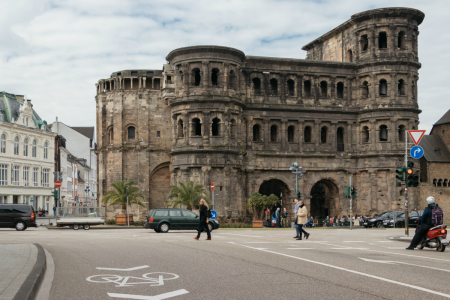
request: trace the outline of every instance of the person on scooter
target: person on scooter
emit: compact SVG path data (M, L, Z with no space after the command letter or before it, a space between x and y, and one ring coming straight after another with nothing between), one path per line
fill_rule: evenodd
M416 232L410 244L406 249L407 250L414 250L418 245L421 241L423 237L425 237L428 231L433 227L432 220L432 211L436 206L436 201L434 197L433 196L429 196L426 200L428 206L425 209L422 215L420 224L421 223L420 227Z

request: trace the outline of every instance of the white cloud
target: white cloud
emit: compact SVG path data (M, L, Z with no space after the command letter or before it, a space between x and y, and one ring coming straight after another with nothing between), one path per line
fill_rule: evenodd
M0 20L0 69L1 89L15 94L26 94L33 102L38 113L50 123L57 115L61 121L71 125L95 125L95 84L99 79L108 77L112 72L125 69L161 69L167 54L175 48L193 45L220 45L233 47L242 50L248 55L299 58L304 58L306 53L300 47L349 19L352 14L379 7L404 6L420 9L427 15L419 30L419 58L424 67L420 70L419 91L419 105L423 112L420 116L421 128L430 130L432 125L449 109L448 100L450 93L447 87L449 62L450 32L445 30L447 23L446 13L450 7L450 1L389 1L385 0L369 1L278 1L264 0L242 1L233 0L225 1L121 1L117 0L99 1L84 0L56 1L3 1L0 5L2 16Z

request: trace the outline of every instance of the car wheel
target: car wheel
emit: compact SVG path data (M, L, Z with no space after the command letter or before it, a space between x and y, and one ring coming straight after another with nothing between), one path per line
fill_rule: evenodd
M90 225L85 225L82 227L86 230L89 230L90 229Z
M376 224L376 227L379 228L383 228L383 222L382 221L378 221Z
M369 228L369 226L364 226L365 228Z
M169 224L167 223L164 223L160 224L159 228L159 232L166 233L168 232L170 228L169 229Z
M16 230L18 231L22 231L26 229L26 227L25 223L24 223L20 221L16 223L15 226Z
M79 225L73 225L73 229L76 230L80 229L79 228Z
M208 225L207 225L209 229L210 232L214 230L214 227L212 223L208 223Z

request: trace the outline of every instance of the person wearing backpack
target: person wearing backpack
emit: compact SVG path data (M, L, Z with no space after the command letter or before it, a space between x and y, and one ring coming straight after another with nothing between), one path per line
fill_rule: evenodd
M201 233L203 229L207 232L207 239L205 240L211 240L211 234L208 225L208 221L211 216L211 213L207 204L205 200L201 198L200 203L199 213L200 215L200 220L198 230L198 235L193 239L199 240Z
M409 250L414 250L418 245L422 239L433 226L442 225L443 221L443 212L436 203L434 196L429 196L426 200L427 204L427 208L425 208L420 221L421 223L420 227L416 232L410 244L406 249Z

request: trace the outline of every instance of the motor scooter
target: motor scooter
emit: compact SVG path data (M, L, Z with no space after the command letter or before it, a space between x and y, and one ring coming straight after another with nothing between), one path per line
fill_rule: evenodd
M42 211L38 211L38 216L41 217L45 217L45 210L40 210Z
M420 251L421 250L425 247L430 248L436 248L436 251L443 252L445 251L446 246L450 243L447 239L447 231L446 229L447 225L437 225L439 226L432 227L428 232L425 238L421 241L417 247ZM419 226L416 229L417 232L417 229Z

